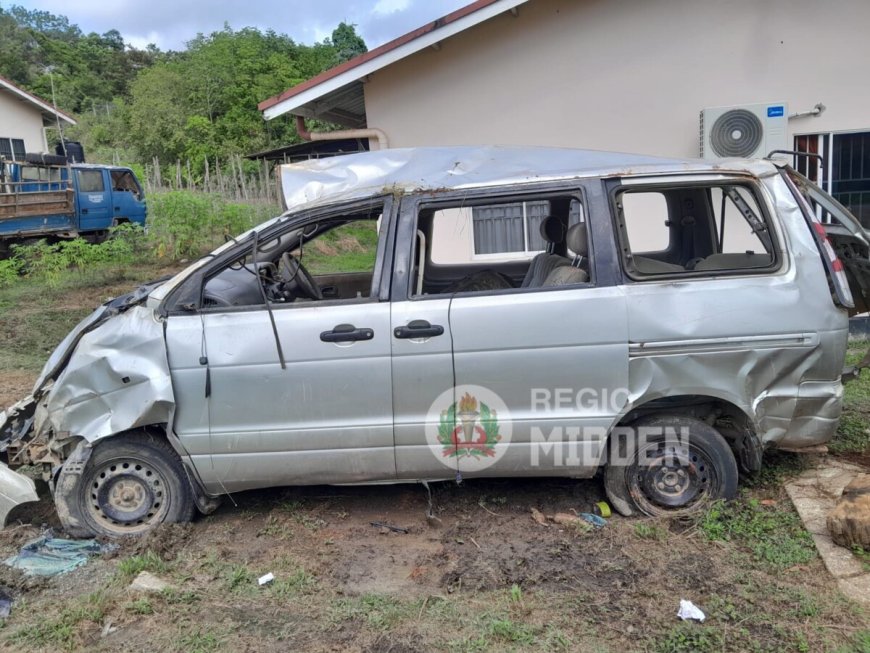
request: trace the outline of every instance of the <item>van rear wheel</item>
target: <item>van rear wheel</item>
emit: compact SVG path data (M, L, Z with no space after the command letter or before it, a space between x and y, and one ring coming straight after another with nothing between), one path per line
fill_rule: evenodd
M605 488L612 505L622 514L628 516L637 512L652 516L677 516L701 510L717 499L731 499L737 494L738 470L734 455L724 438L715 428L698 419L679 416L654 416L632 424L635 431L634 440L630 441L627 435L620 434L616 449L611 451L611 458L605 471Z
M190 484L177 453L163 437L138 432L115 436L97 443L75 487L65 501L70 516L60 513L61 519L68 531L76 535L102 535L113 537L144 534L162 523L190 521L195 513L195 502Z

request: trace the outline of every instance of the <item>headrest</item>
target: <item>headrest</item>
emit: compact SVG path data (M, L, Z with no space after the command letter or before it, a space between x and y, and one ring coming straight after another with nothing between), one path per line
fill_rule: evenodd
M585 222L580 222L570 227L567 232L566 239L566 243L569 250L579 256L588 257L588 243L586 226Z
M548 216L540 223L540 233L542 238L548 243L558 244L562 243L565 237L565 233L563 225L559 219L552 216Z

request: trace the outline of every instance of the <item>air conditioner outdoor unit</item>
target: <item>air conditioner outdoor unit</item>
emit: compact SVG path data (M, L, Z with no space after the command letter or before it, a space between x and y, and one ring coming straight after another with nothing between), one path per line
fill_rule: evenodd
M764 158L773 150L791 149L788 145L788 112L786 103L769 103L748 105L705 108L700 113L700 156L705 159L712 159L732 157L747 158Z

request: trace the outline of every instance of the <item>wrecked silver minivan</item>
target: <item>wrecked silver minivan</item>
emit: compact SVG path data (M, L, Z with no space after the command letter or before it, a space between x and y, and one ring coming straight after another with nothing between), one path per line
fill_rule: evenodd
M543 476L591 477L602 469L607 496L620 513L678 514L735 494L739 474L759 470L765 449L814 447L833 438L842 406L842 381L850 314L867 309L868 237L849 212L789 167L765 160L708 162L561 149L437 148L380 151L283 166L280 178L288 212L240 236L169 279L145 286L100 308L75 328L52 354L30 396L0 415L0 436L9 467L38 464L53 491L60 519L71 535L129 535L211 511L226 493L278 485L410 482L478 477ZM35 497L31 482L0 466L0 513ZM339 256L342 242L356 243Z

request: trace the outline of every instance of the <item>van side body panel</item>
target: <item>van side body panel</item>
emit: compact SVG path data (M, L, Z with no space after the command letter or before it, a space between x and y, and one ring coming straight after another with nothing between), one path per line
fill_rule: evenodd
M715 397L736 405L749 418L762 445L798 448L824 443L833 437L842 408L843 391L840 377L847 344L848 322L846 311L834 306L819 252L798 205L778 174L761 179L765 203L777 229L782 265L775 273L712 278L674 279L625 284L629 310L629 402L625 413L655 399L684 395Z

